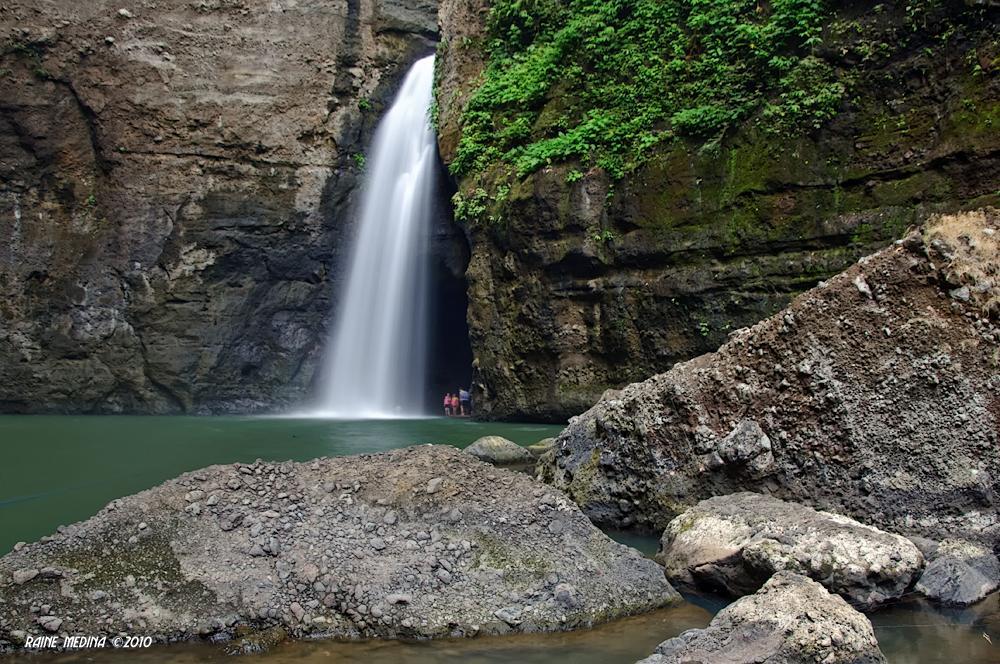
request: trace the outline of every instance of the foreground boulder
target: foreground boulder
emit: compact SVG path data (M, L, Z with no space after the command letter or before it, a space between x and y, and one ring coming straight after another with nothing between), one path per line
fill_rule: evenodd
M527 464L534 461L534 456L528 450L505 438L498 436L486 436L478 439L466 448L465 452L481 460L497 465Z
M1000 544L996 499L1000 492L1000 455L996 454L1000 421L1000 331L996 326L1000 297L1000 212L989 210L943 218L798 297L787 309L751 328L740 330L718 351L674 366L670 371L607 396L563 431L546 474L599 523L663 528L673 517L704 498L746 490L764 492L855 517L893 532L941 538L954 536Z
M826 591L821 585L793 572L779 572L755 594L741 599L719 612L707 628L688 631L659 645L655 654L643 660L640 664L756 664L764 661L770 664L792 664L819 662L826 664L881 664L887 661L878 647L871 623L865 616L852 608L841 598Z
M923 567L923 555L910 540L862 524L849 518L758 494L740 493L705 500L674 519L664 531L657 559L665 565L667 576L673 582L739 596L754 592L779 570L793 571L811 578L850 601L853 606L871 608L902 595L913 583Z
M293 463L215 466L181 476L140 494L114 501L96 516L0 558L0 647L20 647L28 634L58 633L89 634L141 633L162 641L209 637L226 640L251 629L281 626L292 636L415 638L486 633L572 629L662 606L680 600L656 563L606 537L561 493L520 474L494 468L448 446L422 446L380 454Z
M951 539L943 541L935 547L924 572L916 586L916 590L927 597L943 604L961 606L969 605L981 600L1000 586L1000 563L992 551L980 545L968 541Z

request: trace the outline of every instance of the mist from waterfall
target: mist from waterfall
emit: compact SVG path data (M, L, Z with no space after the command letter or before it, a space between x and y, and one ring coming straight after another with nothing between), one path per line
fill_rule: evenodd
M426 385L428 310L428 250L437 162L435 133L429 122L433 81L433 55L414 63L392 105L379 124L369 156L355 238L338 309L335 316L320 397L320 416L350 419L363 419L422 416Z

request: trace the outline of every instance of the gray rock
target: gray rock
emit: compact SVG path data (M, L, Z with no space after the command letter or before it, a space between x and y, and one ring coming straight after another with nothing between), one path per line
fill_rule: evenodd
M522 631L554 631L584 627L680 601L656 563L606 537L559 491L541 487L527 475L489 466L450 446L421 446L387 453L295 463L216 466L196 472L204 487L223 486L236 473L248 482L227 496L230 530L216 515L187 516L184 512L194 475L188 474L126 499L73 527L74 535L32 544L0 558L0 624L6 630L41 631L32 619L40 615L73 616L74 633L115 635L122 625L157 616L143 631L160 643L281 626L290 637L381 638L424 638ZM14 571L27 569L62 575L60 582L14 584ZM115 582L101 585L100 611L81 610L80 601L98 601L84 581L111 577ZM134 542L126 539L140 519L148 526ZM520 601L532 600L499 620L495 614ZM32 616L23 607L43 601L51 606ZM561 529L557 535L538 525L557 518ZM342 489L330 493L323 486L332 477ZM125 582L118 581L122 566L128 566ZM289 508L289 499L309 509ZM72 569L57 563L72 558ZM273 509L280 517L261 517Z
M298 621L302 621L305 616L305 610L298 602L294 602L290 605L289 610Z
M944 540L937 546L916 586L916 590L931 599L943 604L963 606L977 602L1000 587L1000 562L990 549L977 544L963 540Z
M872 607L900 596L910 588L923 567L923 555L910 540L862 524L849 518L758 494L745 492L705 500L672 520L663 534L657 559L665 565L667 577L673 582L725 592L736 596L752 593L778 571L788 570L810 577L857 606Z
M770 439L763 431L756 421L745 419L740 421L734 429L719 442L717 453L724 463L746 466L749 475L756 478L763 477L776 469Z
M505 438L498 436L486 436L478 439L463 451L481 460L497 465L504 465L530 463L534 458L528 450Z
M616 398L603 400L572 421L559 437L555 455L539 470L543 479L568 492L588 515L601 525L661 528L688 507L709 497L744 491L766 493L828 509L889 531L940 539L959 538L978 541L995 550L1000 544L1000 441L997 409L990 406L1000 391L1000 376L995 367L998 333L994 319L969 316L947 296L947 265L916 234L873 255L797 298L784 310L750 328L736 331L718 351L675 365L667 372L625 387ZM873 300L859 294L856 279L874 294Z
M39 573L39 569L19 569L13 571L12 576L13 582L18 585L23 584L35 578Z
M37 622L44 629L49 632L57 632L63 623L63 620L55 616L49 615L45 615L38 618Z
M517 606L507 606L509 607L504 607L494 612L495 616L512 627L518 626L522 621L522 617L523 611L521 607Z
M718 613L707 628L690 630L660 644L654 655L642 660L639 664L760 664L802 664L816 662L827 664L886 664L886 659L879 649L870 621L841 598L826 591L821 585L793 572L782 571L773 576L756 594L738 600Z
M386 596L386 602L390 604L409 604L412 600L412 595L403 593L395 593Z
M578 602L576 588L570 584L562 583L556 586L554 590L554 596L557 602L564 607L571 608L577 606Z

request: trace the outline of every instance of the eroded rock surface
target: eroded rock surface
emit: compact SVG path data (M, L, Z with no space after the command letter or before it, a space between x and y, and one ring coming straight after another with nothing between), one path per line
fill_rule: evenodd
M906 538L869 527L849 518L758 494L744 492L705 500L672 520L664 532L657 558L665 567L668 578L673 582L738 596L754 592L779 570L791 571L812 578L831 591L844 597L855 607L870 608L899 597L910 588L922 569L924 560L918 548Z
M688 631L659 645L654 655L642 660L639 664L688 664L695 663L758 664L802 664L816 662L827 664L883 664L887 661L878 647L871 623L864 615L853 609L841 597L829 593L819 584L793 572L779 572L755 594L741 599L719 612L707 628Z
M422 446L381 454L293 463L214 466L184 475L145 492L112 502L96 516L0 558L0 648L21 647L25 634L59 633L92 634L141 633L158 639L232 638L247 628L283 627L291 636L414 638L565 629L585 626L680 601L656 563L606 537L560 492L517 473L494 468L448 446Z
M481 173L460 179L458 190L484 208L483 218L467 222L472 251L468 272L470 337L476 362L473 392L479 418L566 420L592 406L605 392L668 370L676 363L719 348L733 330L772 316L799 294L901 235L932 212L957 209L974 200L996 205L1000 197L1000 134L993 125L1000 106L1000 76L971 74L967 58L977 52L984 68L995 54L996 9L978 19L984 3L936 3L935 15L914 31L909 5L885 3L879 12L859 12L849 3L826 4L835 14L812 53L835 69L852 71L852 91L834 121L802 137L762 131L759 117L707 141L664 141L644 149L645 166L618 179L590 163L555 163L525 177L511 177L503 140ZM439 93L441 154L447 162L454 163L462 130L460 117L489 60L492 38L487 28L492 4L486 0L442 0ZM581 112L596 113L595 102L568 93L558 79L536 101L540 111L527 140L562 140ZM892 43L892 56L871 58L871 43ZM500 113L495 120L497 137L512 135ZM520 38L531 40L532 30L525 28Z
M894 533L984 540L990 548L1000 541L997 512L1000 483L1000 458L996 453L1000 428L1000 332L996 327L1000 213L990 210L939 218L922 232L873 255L796 299L787 309L751 328L738 330L724 347L610 395L577 419L559 436L554 460L545 471L600 523L662 527L687 508L705 498L748 490L847 515Z
M352 227L352 209L370 134L411 62L432 52L437 36L434 0L298 0L294 2L94 1L42 3L13 0L0 8L0 237L0 412L104 412L253 411L303 399L316 373ZM434 251L452 258L451 223L441 222ZM463 255L434 272L465 271Z

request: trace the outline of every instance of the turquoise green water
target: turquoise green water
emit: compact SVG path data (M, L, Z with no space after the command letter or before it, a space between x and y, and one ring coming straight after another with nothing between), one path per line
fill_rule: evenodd
M5 553L18 541L31 541L53 532L58 527L90 517L111 500L149 488L183 472L218 463L249 462L257 458L268 460L306 460L321 456L338 456L383 451L427 442L464 447L483 435L501 435L525 446L560 432L561 427L529 424L481 423L458 419L430 418L421 420L343 421L297 418L230 417L138 417L0 416L0 554Z
M255 460L307 460L315 457L365 453L424 443L441 443L464 447L483 435L502 435L521 444L531 444L560 431L554 426L487 423L443 419L348 422L283 418L219 417L44 417L0 416L0 554L20 540L30 541L54 531L58 526L89 517L112 499L148 488L180 473L211 464ZM408 643L392 642L347 643L327 642L286 643L265 654L231 659L217 646L188 644L124 652L111 649L62 654L42 653L10 658L28 663L165 664L235 661L264 664L332 662L378 664L437 664L521 662L528 664L630 664L650 654L658 643L687 629L705 626L725 602L712 598L691 597L681 606L574 633ZM870 615L881 647L892 664L1000 664L1000 595L995 594L977 606L961 610L937 609L922 601L909 601ZM609 531L611 536L650 555L656 550L656 538Z

